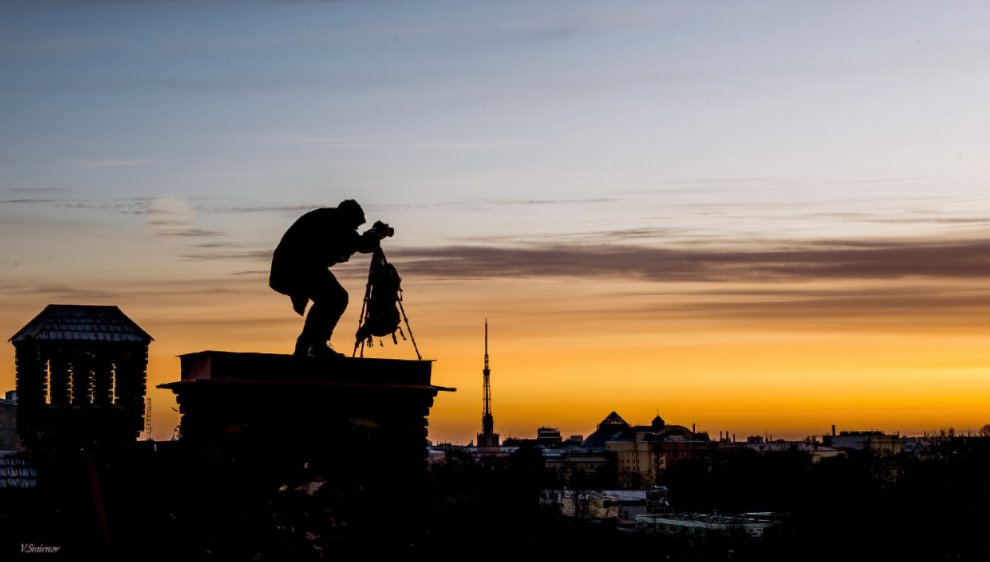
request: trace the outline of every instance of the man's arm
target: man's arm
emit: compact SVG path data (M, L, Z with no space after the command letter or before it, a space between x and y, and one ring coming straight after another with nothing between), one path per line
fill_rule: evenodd
M380 241L381 239L374 229L367 230L358 237L355 251L362 253L371 253L380 246Z
M394 229L387 224L377 220L371 228L360 235L357 247L357 251L363 253L369 253L380 247L380 241L386 237L391 237L394 233Z

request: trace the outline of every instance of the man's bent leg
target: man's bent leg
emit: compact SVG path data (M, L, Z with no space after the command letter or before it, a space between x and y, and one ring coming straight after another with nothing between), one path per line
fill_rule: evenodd
M304 328L297 344L297 351L302 343L306 343L322 351L326 346L331 337L335 327L346 308L348 301L348 294L329 270L323 270L311 287L309 298L314 301L306 318Z
M308 305L309 299L308 295L301 293L295 293L297 294L290 295L290 297L294 311L302 317L305 313L306 306Z

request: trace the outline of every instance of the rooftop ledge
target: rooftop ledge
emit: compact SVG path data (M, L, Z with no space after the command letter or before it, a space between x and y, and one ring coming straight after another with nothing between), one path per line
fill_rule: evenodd
M455 388L431 385L432 360L410 360L338 357L297 357L292 355L257 353L242 353L210 350L180 355L181 371L181 381L158 385L158 388L177 389L189 386L214 386L269 385L273 384L329 386L361 388L370 387L453 392Z

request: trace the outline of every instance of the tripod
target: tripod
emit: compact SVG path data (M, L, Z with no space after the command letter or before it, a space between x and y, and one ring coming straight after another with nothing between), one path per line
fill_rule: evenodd
M359 317L359 325L352 357L358 356L359 349L362 359L366 341L369 347L373 345L373 336L391 335L394 343L398 343L395 332L398 331L403 340L407 339L400 325L399 312L404 322L418 359L422 360L402 303L402 291L400 285L401 280L394 267L386 260L383 250L379 247L373 252L361 313Z

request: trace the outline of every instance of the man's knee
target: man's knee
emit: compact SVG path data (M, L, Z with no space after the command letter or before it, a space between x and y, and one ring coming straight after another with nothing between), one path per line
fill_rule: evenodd
M347 307L349 297L347 291L334 278L325 284L324 291L329 301L337 304L342 307Z
M318 302L329 308L343 310L347 307L349 298L348 294L340 285L326 287L316 295L314 295L314 302Z

